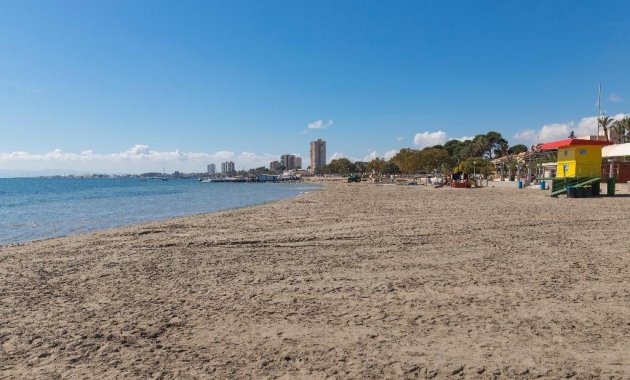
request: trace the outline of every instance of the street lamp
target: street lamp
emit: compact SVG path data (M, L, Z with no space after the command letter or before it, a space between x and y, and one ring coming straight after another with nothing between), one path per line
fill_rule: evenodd
M474 172L473 177L476 178L476 161L473 161L473 170Z

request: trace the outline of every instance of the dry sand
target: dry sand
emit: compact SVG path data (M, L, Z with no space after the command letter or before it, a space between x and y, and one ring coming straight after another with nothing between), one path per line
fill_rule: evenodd
M129 377L184 378L326 378L448 378L630 378L630 198L552 199L541 192L493 188L464 190L363 184L328 184L325 190L271 204L32 243L0 249L0 378L125 378Z

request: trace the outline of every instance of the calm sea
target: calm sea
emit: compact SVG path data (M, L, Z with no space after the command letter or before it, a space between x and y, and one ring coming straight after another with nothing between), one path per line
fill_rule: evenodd
M102 179L28 178L18 179L0 179L0 245L65 235L180 216L254 205L291 197L317 189L318 185L308 184L216 183L203 183L193 180L176 180Z

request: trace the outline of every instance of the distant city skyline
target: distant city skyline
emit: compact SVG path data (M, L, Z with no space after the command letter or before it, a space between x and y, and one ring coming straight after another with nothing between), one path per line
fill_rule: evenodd
M630 24L625 19L630 10L628 1L574 2L483 1L414 2L410 1L346 3L337 1L263 3L257 1L180 3L128 2L71 2L64 1L4 2L0 7L0 176L29 175L46 172L133 173L169 171L204 172L208 164L235 161L238 170L266 166L288 152L309 161L309 142L320 138L328 142L326 161L341 157L365 161L377 157L390 157L402 147L420 148L497 130L513 145L549 141L575 131L577 135L594 134L598 84L603 86L602 108L611 116L630 114L630 86L627 69L630 58Z

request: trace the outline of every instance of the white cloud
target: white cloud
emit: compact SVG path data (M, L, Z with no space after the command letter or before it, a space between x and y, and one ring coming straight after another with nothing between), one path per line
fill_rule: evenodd
M310 129L325 129L329 127L333 124L333 121L331 120L326 121L328 122L323 122L322 120L318 120L308 124L307 128Z
M538 139L542 141L549 141L567 138L569 135L574 125L574 122L567 123L555 123L544 125L540 130L537 135ZM578 134L578 132L575 133Z
M538 133L538 132L532 129L526 129L515 134L514 137L519 140L531 141L535 141L537 139Z
M376 151L371 151L368 155L364 157L362 161L368 162L374 159L378 158L378 155Z
M514 136L516 140L535 143L544 142L568 138L568 137L573 130L577 136L581 136L589 129L584 126L581 128L576 128L576 124L573 121L565 123L553 123L544 125L538 130L528 129L517 132ZM596 130L589 134L595 134Z
M426 131L421 133L416 133L414 137L414 144L419 146L421 148L435 145L444 144L448 140L448 136L444 131L438 130L439 131L433 132Z
M368 155L364 156L363 158L359 158L345 155L345 154L340 152L336 152L329 158L327 162L337 159L342 158L346 158L353 162L361 161L368 162L374 159L384 157L385 159L389 159L399 152L397 149L393 149L385 152L383 156L379 155L377 151L370 151Z
M391 159L394 156L398 153L398 150L394 149L393 149L386 152L385 151L384 158L387 160Z
M563 123L554 123L543 125L539 130L529 129L520 131L514 135L517 140L531 142L545 142L568 138L572 130L575 133L576 137L588 136L597 134L597 116L583 117L578 123L571 121ZM626 114L620 113L611 117L614 119L619 119L625 117Z
M68 170L77 170L85 172L122 173L137 173L151 171L162 171L162 167L171 171L175 170L197 172L203 171L206 164L213 163L217 164L227 160L233 160L239 169L263 166L267 166L270 161L277 160L279 156L270 154L258 154L250 152L237 153L229 151L220 151L212 153L202 152L183 152L178 149L171 151L162 151L154 150L146 145L138 144L125 151L106 154L96 153L91 150L84 150L79 153L64 152L58 149L42 154L37 154L20 151L5 153L0 153L0 164L7 170L47 170L51 169Z
M467 140L473 140L474 138L474 136L461 136L463 137L455 138L451 138L448 140L457 140L463 142Z
M398 137L397 136L396 141L400 142L404 140L404 138L402 137Z
M613 93L609 95L608 100L614 103L618 103L623 101L623 98L620 96L616 94Z
M341 158L346 157L343 153L339 152L335 152L329 159L328 162L332 161L333 160Z
M330 158L329 162L335 159L338 159L344 157L348 159L353 162L361 161L368 162L377 158L382 158L389 159L399 152L397 149L392 149L392 150L385 152L383 156L379 155L377 151L370 151L368 155L364 156L363 158L359 158L345 155L345 154L339 152L335 152Z

